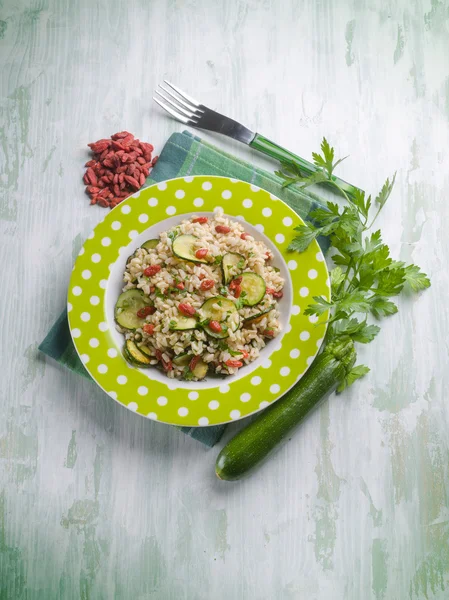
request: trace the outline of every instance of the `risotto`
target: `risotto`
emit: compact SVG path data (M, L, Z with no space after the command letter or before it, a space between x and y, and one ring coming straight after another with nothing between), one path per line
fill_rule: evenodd
M197 381L209 375L228 376L257 359L262 348L280 333L278 302L282 297L284 282L273 262L272 254L266 245L246 232L243 224L217 213L213 217L195 216L161 233L158 239L148 240L128 259L124 275L125 284L115 306L115 317L118 329L125 335L124 356L131 364L141 367L159 367L169 377Z

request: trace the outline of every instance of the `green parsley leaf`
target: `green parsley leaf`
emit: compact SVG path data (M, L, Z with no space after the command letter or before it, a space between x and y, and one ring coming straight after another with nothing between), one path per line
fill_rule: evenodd
M292 240L288 247L288 251L304 252L309 246L316 238L319 233L319 229L312 229L310 225L300 226L294 229L299 230L300 235Z
M220 295L225 296L227 296L228 292L228 290L226 286L221 286L219 289L219 291Z
M365 365L359 365L352 368L351 370L337 388L337 393L341 393L345 389L349 387L358 379L362 377L367 374L371 370Z
M379 297L375 297L370 300L371 306L371 312L376 319L379 319L384 316L388 316L397 313L398 309L396 305L392 302L384 298Z
M430 281L427 275L420 270L418 266L414 265L408 265L404 270L404 278L406 282L414 292L420 291L430 287Z
M223 257L222 255L217 255L214 259L214 264L218 265L221 264Z

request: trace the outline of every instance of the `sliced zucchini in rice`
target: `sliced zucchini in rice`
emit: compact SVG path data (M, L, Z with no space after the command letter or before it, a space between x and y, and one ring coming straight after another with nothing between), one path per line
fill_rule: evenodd
M243 269L245 264L245 260L244 256L238 253L226 253L223 257L222 262L222 266L223 280L226 285L235 277L239 269Z
M143 353L132 340L127 340L125 343L124 352L124 356L132 363L139 366L146 367L150 365L150 358Z
M219 332L212 331L209 326L205 325L204 329L208 335L215 338L222 339L229 336L227 321L232 315L233 325L232 331L236 331L239 326L240 320L237 309L234 302L223 297L218 296L209 299L204 302L200 310L203 318L219 322L223 330Z
M155 357L154 353L147 345L143 344L138 344L138 349L144 354L151 359Z
M199 380L204 379L207 373L208 369L208 365L200 359L197 363L192 371L192 374Z
M175 331L183 331L188 330L195 329L197 325L197 321L195 318L191 317L180 316L170 320L170 330Z
M190 262L199 263L206 263L209 261L202 259L198 259L195 255L195 251L197 241L198 242L199 238L193 235L188 234L184 234L175 238L172 245L172 249L173 253L176 257Z
M159 243L159 239L150 239L148 240L142 244L141 248L148 250L155 248L158 244Z
M191 360L193 355L192 354L187 352L188 353L183 353L178 355L174 357L172 363L179 367L183 367L188 366Z
M242 291L240 296L243 300L244 305L249 306L255 306L262 300L265 295L266 289L266 285L264 279L258 274L251 272L245 272L240 275L242 279L240 285Z
M249 317L245 318L243 322L243 326L246 327L259 323L264 317L266 315L270 312L276 307L273 303L271 306L270 306L265 310Z
M114 317L118 325L126 329L133 330L143 326L147 320L138 317L137 312L142 308L151 304L151 302L144 294L142 290L133 288L124 292L118 297L114 311Z

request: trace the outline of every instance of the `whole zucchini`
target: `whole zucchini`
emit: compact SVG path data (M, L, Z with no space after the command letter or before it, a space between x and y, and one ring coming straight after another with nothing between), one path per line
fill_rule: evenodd
M315 360L303 378L279 400L269 407L245 428L229 441L219 454L216 463L216 475L222 480L235 480L240 478L261 462L303 419L308 412L317 404L322 397L333 390L347 374L354 364L356 356L353 342L348 336L338 340L330 342L323 351Z

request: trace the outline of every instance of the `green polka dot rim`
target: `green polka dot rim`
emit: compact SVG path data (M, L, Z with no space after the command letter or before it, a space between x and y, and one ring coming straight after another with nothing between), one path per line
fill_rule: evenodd
M304 315L304 310L315 295L330 298L329 277L323 254L315 241L301 254L287 252L287 248L294 235L293 227L304 223L299 216L281 200L256 186L233 179L211 176L195 176L175 179L160 183L140 191L113 209L89 236L79 254L72 272L68 295L69 326L75 347L84 365L97 384L115 400L134 412L153 420L183 426L203 426L221 424L243 418L261 410L284 395L305 373L320 349L326 330L327 313L317 318ZM116 330L114 320L114 305L123 285L122 278L127 258L145 241L192 215L210 215L220 207L231 218L242 221L250 234L266 243L274 255L273 264L279 268L285 280L284 297L279 303L282 332L263 349L258 359L226 379L208 378L201 382L187 382L169 379L156 369L138 369L128 364L122 356L123 336Z

